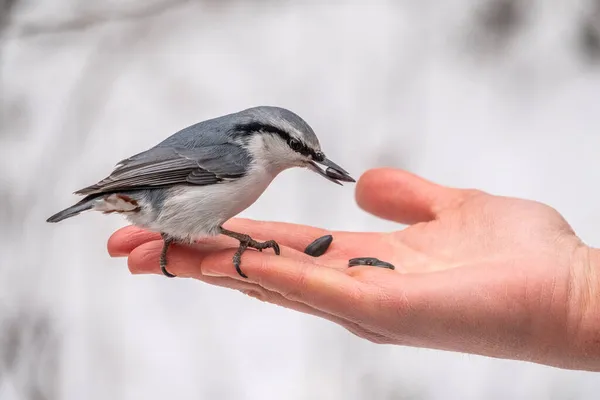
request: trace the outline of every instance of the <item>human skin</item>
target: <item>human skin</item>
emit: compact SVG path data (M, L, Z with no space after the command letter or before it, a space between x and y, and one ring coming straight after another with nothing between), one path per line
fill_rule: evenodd
M394 232L333 232L319 228L293 224L236 219L229 221L224 227L262 239L275 239L282 247L282 253L246 251L242 259L242 267L249 279L240 278L231 264L237 243L226 237L203 239L193 246L174 245L169 252L169 270L179 277L192 278L211 284L238 290L258 299L329 320L372 342L436 349L533 362L562 368L600 371L600 252L582 242L562 216L549 206L533 201L491 195L478 190L449 188L428 181L402 170L384 168L367 171L357 182L356 199L361 208L377 216L410 226ZM130 271L135 274L161 274L158 262L162 244L161 236L132 226L116 231L108 241L108 251L113 257L127 256ZM315 239L330 233L335 238L328 252L317 258L303 254L304 248ZM396 265L394 270L365 266L347 267L348 260L355 257L375 257Z

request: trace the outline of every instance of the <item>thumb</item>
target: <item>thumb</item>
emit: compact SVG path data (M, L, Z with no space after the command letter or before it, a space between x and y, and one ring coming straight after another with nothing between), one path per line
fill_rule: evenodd
M442 211L459 206L467 197L477 191L449 188L436 184L403 170L388 168L380 168L367 171L359 179L356 189L356 201L363 210L382 218L406 224L412 224L430 221L436 218Z

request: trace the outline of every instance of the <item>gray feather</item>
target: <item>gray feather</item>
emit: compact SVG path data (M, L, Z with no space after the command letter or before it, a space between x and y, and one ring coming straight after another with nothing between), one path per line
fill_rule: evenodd
M303 140L314 148L319 148L318 140L310 126L298 116L290 111L279 107L260 106L196 123L175 133L152 148L120 162L110 176L91 186L79 190L74 194L85 195L132 190L151 189L183 184L192 185L212 185L227 179L241 178L247 171L251 162L251 156L243 146L245 133L236 131L236 126L252 123L270 124L289 131L302 131Z
M89 196L72 206L59 212L48 218L46 222L55 223L59 222L63 220L77 215L84 211L90 210L93 206L93 202L97 196Z
M238 144L227 143L223 144L186 149L182 148L156 147L121 161L111 175L98 183L77 191L76 194L86 195L100 193L145 189L169 186L181 184L198 185L206 185L215 184L227 179L238 178L244 175L250 162L248 152Z
M183 240L218 234L221 224L254 203L281 170L299 165L302 156L318 161L315 157L320 150L319 142L311 127L297 115L283 108L261 106L203 121L185 128L165 139L154 147L119 162L109 176L97 183L75 192L86 196L83 200L49 218L47 222L58 222L87 210L123 213L129 221L138 226L164 233ZM260 167L252 170L253 163Z
M241 134L235 130L235 126L253 123L257 123L275 126L290 132L294 131L301 132L303 140L313 148L319 148L319 141L312 128L298 115L284 108L271 106L260 106L250 108L234 113L203 121L182 129L159 143L156 147L173 147L194 148L229 143Z

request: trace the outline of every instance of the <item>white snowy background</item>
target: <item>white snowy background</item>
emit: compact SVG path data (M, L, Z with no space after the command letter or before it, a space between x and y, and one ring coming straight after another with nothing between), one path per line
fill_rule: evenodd
M598 399L600 375L461 354L371 344L330 323L257 301L241 294L189 280L171 280L158 276L130 276L124 259L111 259L106 252L106 238L125 222L120 217L86 214L57 225L45 224L45 218L76 200L70 193L105 176L118 160L150 147L172 133L195 122L256 105L279 105L295 111L313 126L329 156L357 176L373 166L400 166L439 183L540 200L559 209L587 243L600 246L600 0L299 1L169 0L0 0L0 375L0 400L235 399ZM363 213L354 203L352 184L339 188L306 170L286 171L243 216L353 230L387 230L399 227Z

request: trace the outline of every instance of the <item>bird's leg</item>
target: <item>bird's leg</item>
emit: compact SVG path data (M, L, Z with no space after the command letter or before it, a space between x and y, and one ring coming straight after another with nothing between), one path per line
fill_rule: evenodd
M164 233L161 233L162 238L164 242L160 257L160 266L162 273L166 276L170 278L173 278L177 276L168 272L166 268L167 262L167 252L170 246L175 240Z
M248 245L244 242L240 242L239 248L236 252L233 257L233 263L235 267L238 274L244 278L248 278L247 277L241 270L240 266L242 253L247 249Z
M246 279L247 277L241 270L240 266L241 262L241 257L243 253L248 247L256 249L260 251L264 249L271 248L273 249L276 255L280 255L280 248L278 244L273 240L263 242L259 242L253 239L248 235L230 231L221 227L220 229L220 233L235 239L239 241L240 245L233 258L233 263L239 275Z

